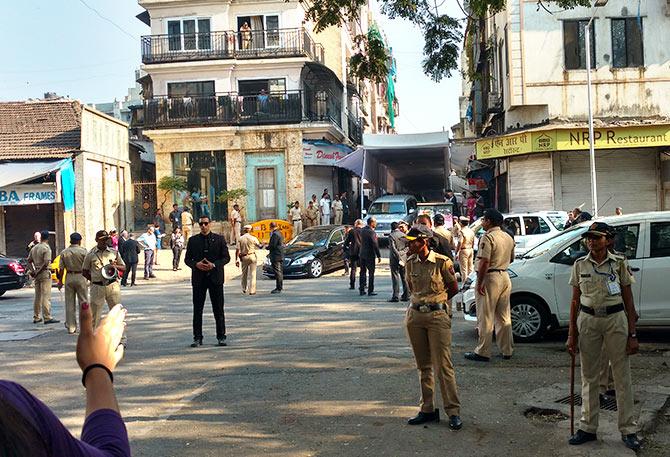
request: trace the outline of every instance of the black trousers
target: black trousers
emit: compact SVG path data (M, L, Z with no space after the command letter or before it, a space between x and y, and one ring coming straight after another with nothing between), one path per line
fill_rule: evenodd
M271 260L271 264L275 275L276 285L277 290L283 290L283 260L279 259L280 260Z
M374 258L369 259L367 258L360 258L360 274L359 291L364 292L367 284L368 293L374 292L374 279L375 271L376 263L375 265L376 259ZM366 277L369 276L369 279Z
M173 248L172 246L173 258L173 267L174 269L179 268L179 266L181 255L183 248L175 246Z
M359 262L359 261L358 257L349 257L349 268L350 288L355 288L356 276L356 272Z
M193 331L194 339L203 339L202 326L202 319L205 300L207 292L209 291L210 300L212 304L212 309L216 323L216 333L217 339L222 339L226 336L224 306L224 292L222 284L213 284L210 279L206 277L198 284L193 284Z
M122 277L121 282L122 285L127 285L127 280L130 273L131 279L131 284L135 284L136 279L137 263L132 263L130 264L126 264L126 268Z

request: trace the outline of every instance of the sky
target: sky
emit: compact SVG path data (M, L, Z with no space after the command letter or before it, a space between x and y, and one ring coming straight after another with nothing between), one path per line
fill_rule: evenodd
M140 67L140 36L149 34L149 28L134 17L142 11L136 0L5 0L0 22L5 37L13 37L11 45L3 47L4 64L0 69L0 101L15 101L43 97L45 92L52 92L88 103L101 103L121 100L135 83L134 71ZM458 121L458 100L462 80L458 71L449 79L436 84L423 74L421 67L423 41L418 30L408 22L381 18L380 22L396 59L398 71L396 91L400 106L400 116L397 120L398 133L417 133L447 130ZM457 4L449 1L450 6L444 6L449 13L458 15Z

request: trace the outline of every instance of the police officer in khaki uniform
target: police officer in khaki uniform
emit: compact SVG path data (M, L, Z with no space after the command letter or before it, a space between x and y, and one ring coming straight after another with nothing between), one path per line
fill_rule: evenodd
M615 387L618 413L618 426L625 446L634 450L641 448L636 434L637 426L634 416L632 387L629 356L638 352L639 346L636 335L636 318L631 285L634 280L625 258L607 251L608 241L613 235L611 228L605 223L595 221L584 235L590 253L574 262L570 284L573 288L568 341L568 351L574 355L579 347L580 352L583 403L579 430L569 440L570 445L578 445L597 439L599 407L599 388L601 369L601 356L603 345L611 364Z
M466 217L461 217L464 223L460 230L460 240L458 248L458 259L460 264L460 268L462 281L465 281L473 270L473 263L475 232L465 224L469 219Z
M465 352L465 358L469 360L486 362L490 361L493 332L495 327L496 341L504 359L510 359L513 352L513 338L512 334L510 305L511 283L507 270L508 266L514 260L514 241L512 237L500 228L503 222L503 215L495 209L486 209L482 219L482 226L486 231L479 242L477 272L476 303L479 338L478 345L473 352Z
M318 206L315 206L313 201L309 201L308 206L305 211L306 221L306 228L312 227L318 225L319 215L319 210Z
M32 275L34 279L34 287L35 291L33 323L40 323L44 317L44 324L51 324L61 322L51 317L51 305L50 301L51 295L51 272L50 267L52 260L52 251L48 243L49 233L47 230L40 232L40 243L34 245L31 249L28 256L28 261L31 267Z
M406 313L405 324L420 375L421 393L420 411L416 416L408 420L408 424L415 425L431 422L439 422L439 410L434 407L434 373L438 377L443 403L449 419L449 427L453 430L459 430L462 426L460 415L460 405L451 354L451 315L446 305L448 298L456 294L458 288L452 261L445 256L436 253L430 249L433 233L427 226L417 225L410 230L405 237L408 242L408 256L405 273L411 296L411 303Z
M107 302L109 309L121 302L120 297L120 290L118 279L113 279L107 280L102 275L102 268L110 263L114 265L118 268L124 268L125 264L118 253L109 246L110 239L107 231L101 230L96 233L96 238L97 246L87 253L82 266L83 276L91 281L90 290L90 304L93 314L94 326L98 325L101 315L103 303Z
M256 279L257 259L256 250L262 248L262 245L258 239L250 233L252 229L252 225L246 225L243 227L244 233L239 239L237 243L235 266L240 267L241 262L242 275L241 276L242 292L251 295L256 295Z
M70 334L76 333L77 325L76 311L77 307L76 297L78 300L78 304L88 301L88 282L82 273L84 260L87 254L87 250L81 246L81 241L82 237L79 233L75 232L70 235L70 246L62 251L60 255L58 278L59 280L58 286L59 290L63 287L63 277L65 288L65 307L66 321L65 326Z

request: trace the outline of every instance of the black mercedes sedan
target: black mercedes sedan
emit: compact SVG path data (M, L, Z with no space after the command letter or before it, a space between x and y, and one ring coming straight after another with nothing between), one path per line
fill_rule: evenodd
M0 296L2 296L6 291L21 288L27 283L29 278L27 272L27 263L25 259L19 258L9 258L1 254L0 255Z
M341 225L327 225L308 228L288 242L285 248L284 277L309 277L316 278L327 272L339 269L344 267L343 247L345 235L345 227ZM270 261L266 259L263 266L263 274L269 277L274 276Z

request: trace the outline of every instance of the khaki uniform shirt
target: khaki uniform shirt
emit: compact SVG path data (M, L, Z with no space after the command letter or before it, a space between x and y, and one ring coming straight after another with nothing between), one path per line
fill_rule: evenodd
M29 262L33 264L35 273L36 272L40 271L40 274L44 274L45 271L50 272L49 266L52 261L52 252L49 244L45 242L40 242L42 243L37 244L31 248L28 258Z
M405 274L411 294L411 303L415 305L430 304L445 304L448 299L448 290L447 285L456 282L455 274L451 260L447 257L431 251L425 261L421 261L417 254L412 255L407 259L406 270Z
M193 216L188 212L184 211L181 215L181 220L182 226L192 226L193 224Z
M332 203L332 208L334 212L343 211L343 205L341 201L339 200L334 200Z
M593 308L604 307L624 303L621 292L610 296L607 284L610 280L610 275L614 275L614 282L618 283L621 289L632 284L635 280L629 268L625 258L608 252L606 259L598 265L589 254L579 259L574 263L569 284L575 287L579 287L581 292L580 304Z
M453 238L453 234L448 229L443 226L438 226L433 228L433 232L438 234L443 237L447 239L453 248L454 244Z
M261 247L261 244L257 238L249 233L245 233L239 238L238 243L239 255L242 256L253 254L255 254L256 249Z
M241 223L241 217L240 212L234 209L233 209L230 214L230 219L234 225L236 223Z
M319 213L319 209L317 207L313 206L312 208L307 207L306 211L306 215L309 220L315 222L318 218Z
M103 266L108 264L112 261L116 261L118 266L125 266L125 264L118 253L118 252L108 247L105 250L101 251L96 247L89 251L83 261L82 270L86 270L90 271L91 281L92 283L97 282L103 282L107 281L102 276L101 271Z
M480 240L477 255L477 259L488 259L489 263L488 270L506 270L514 257L514 239L498 227L493 227L484 234Z
M466 226L461 229L460 233L461 238L460 249L473 249L474 245L475 235L474 231Z
M83 263L88 251L80 245L71 245L60 253L60 268L68 271L69 272L81 272L83 269Z
M302 210L300 208L292 207L289 211L291 222L296 221L301 221L302 214Z

